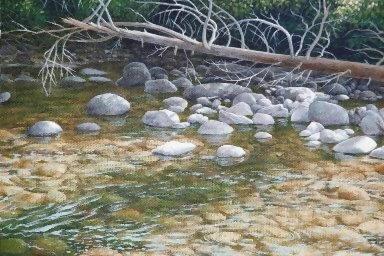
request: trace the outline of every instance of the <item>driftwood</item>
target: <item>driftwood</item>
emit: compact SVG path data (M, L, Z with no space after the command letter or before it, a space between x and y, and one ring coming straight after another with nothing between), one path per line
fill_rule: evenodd
M298 56L294 56L256 51L248 49L231 47L211 44L210 48L205 48L202 42L185 41L175 37L170 37L142 31L121 29L115 30L107 26L98 26L94 24L87 23L73 19L63 19L64 23L87 31L91 31L111 36L120 37L147 43L198 52L214 55L267 64L272 64L284 67L294 68L298 66L302 69L314 70L325 73L340 73L345 72L352 77L369 79L370 78L377 81L384 82L384 66L373 65L362 63L322 58Z
M63 19L64 26L57 24L58 28L54 30L31 31L23 27L22 31L37 34L48 34L57 40L45 54L45 62L40 74L42 78L46 94L50 93L52 85L56 84L57 77L73 71L66 64L72 61L72 55L66 48L67 42L88 43L100 42L117 39L119 44L123 38L160 46L162 52L168 49L174 49L175 54L180 49L187 51L196 52L258 63L291 68L296 71L316 71L338 77L345 75L351 77L384 82L384 72L383 59L378 58L375 65L341 60L337 60L334 54L327 50L331 42L329 30L333 30L332 21L328 20L330 8L325 0L317 0L317 5L310 3L314 13L313 17L308 18L292 13L293 17L298 17L302 24L302 34L295 34L290 32L280 24L278 18L271 17L254 17L242 20L237 20L230 14L210 0L170 0L166 1L144 0L143 4L150 4L160 7L151 18L159 20L159 25L149 21L136 12L143 22L114 22L108 10L108 6L112 0L99 0L99 3L90 16L83 20L68 18ZM383 49L363 48L368 52L371 60L377 57L371 54L384 53ZM377 28L373 31L376 39L384 43L384 33ZM257 44L258 48L265 48L265 52L248 48L247 43L254 45ZM277 48L282 46L289 50L289 54L277 53ZM251 38L251 42L246 42L247 36Z

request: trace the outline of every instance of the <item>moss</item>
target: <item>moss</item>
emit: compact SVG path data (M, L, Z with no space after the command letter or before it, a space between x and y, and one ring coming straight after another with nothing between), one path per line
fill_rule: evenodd
M20 256L26 255L29 249L29 248L28 244L23 241L22 239L14 238L9 238L5 239L0 239L0 255L5 256L11 256L15 255Z
M73 255L70 249L66 243L62 240L55 237L43 236L38 238L37 238L34 244L33 250L35 255L44 256L52 255L59 256Z
M116 219L123 220L130 220L139 221L143 219L143 214L140 212L134 209L130 208L125 208L123 209L122 209L112 213L112 217Z

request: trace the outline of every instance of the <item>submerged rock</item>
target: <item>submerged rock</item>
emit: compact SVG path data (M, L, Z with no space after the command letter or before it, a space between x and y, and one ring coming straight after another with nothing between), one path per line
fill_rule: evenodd
M11 98L11 94L8 92L2 92L4 93L0 93L0 104L5 103Z
M365 154L369 153L376 148L377 144L374 140L367 136L358 136L346 140L340 143L333 147L333 149L335 152L347 154Z
M0 241L0 255L28 255L29 245L21 239L17 238L1 238Z
M103 84L104 83L112 83L112 80L108 78L99 76L95 76L93 77L89 77L88 81L90 82Z
M88 103L86 107L87 109L87 114L97 116L117 116L122 115L126 113L130 110L130 103L126 100L120 96L115 94L109 93L98 95L92 98Z
M217 149L216 156L220 158L236 158L243 157L246 153L243 148L231 145L223 145Z
M272 139L272 135L266 132L257 132L254 136L255 138L259 140L263 140Z
M308 116L311 121L315 121L322 124L326 126L331 125L342 125L349 124L349 119L348 112L342 107L341 106L323 101L316 101L312 103L311 103L309 107L309 109Z
M92 68L83 68L80 72L81 74L85 76L94 77L103 76L107 74L107 72L100 70Z
M123 256L123 254L121 254L117 251L107 248L95 248L88 250L79 256Z
M384 222L380 220L372 220L362 223L357 227L361 232L366 233L371 235L380 236L384 236Z
M101 129L101 128L98 124L94 123L89 123L89 122L87 123L83 123L76 126L76 129L78 133L88 134L91 133L98 133Z
M196 148L196 145L192 143L175 141L169 141L153 150L153 154L158 154L166 156L180 156L188 153L192 151Z
M223 135L232 133L234 129L232 127L225 123L219 121L213 120L208 120L208 121L202 124L198 131L199 134L208 135Z
M153 111L147 111L144 115L142 119L143 123L150 126L159 127L163 127L163 128L167 127L171 127L181 122L180 121L179 116L175 113L169 110L163 109L165 110Z
M36 137L45 137L58 136L63 131L61 127L56 123L52 121L39 121L29 128L27 133L28 133L29 136Z
M158 79L156 80L150 80L145 83L145 87L144 91L148 93L154 94L163 93L172 93L177 91L177 87L169 81L165 79Z
M86 80L78 76L68 76L64 78L63 78L61 82L61 85L67 87L75 87L84 86L84 85L86 82Z
M364 190L360 188L354 186L348 185L342 185L337 189L338 198L348 200L370 200L370 197L368 193Z
M22 74L18 76L14 81L16 85L28 84L29 85L37 85L39 84L39 80L36 79L30 76L25 74Z

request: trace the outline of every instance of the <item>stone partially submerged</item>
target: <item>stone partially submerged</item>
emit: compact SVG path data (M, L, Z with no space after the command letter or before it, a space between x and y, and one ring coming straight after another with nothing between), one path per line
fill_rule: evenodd
M76 129L78 133L87 134L97 133L100 132L101 128L98 124L94 123L86 122L88 123L82 123L76 126Z
M207 122L203 123L199 129L198 128L198 133L204 135L224 135L232 133L234 129L226 123L214 120L208 120Z
M245 156L246 153L244 149L240 147L231 145L223 145L217 149L216 156L220 158L237 158Z
M4 93L0 93L0 104L5 103L11 98L11 94L8 92L2 92Z
M29 136L36 137L50 137L57 136L61 134L63 130L62 129L58 124L52 121L39 121L29 128L27 133Z
M333 149L336 152L346 154L367 154L369 153L376 148L377 144L373 139L367 136L358 136L346 140L334 146Z
M145 83L145 87L144 91L151 94L168 93L172 93L177 91L177 87L169 81L166 79L159 79L155 80L150 80Z
M349 119L348 112L342 107L336 104L331 103L323 101L314 101L309 107L308 118L309 116L310 121L315 121L325 126L334 125L344 125L349 124Z
M179 156L184 155L191 152L192 151L196 148L196 145L192 143L186 142L173 141L169 141L153 150L153 153L156 154L167 156Z
M253 124L253 121L249 118L242 115L238 115L227 111L228 110L222 110L220 111L219 112L219 121L229 124L233 124L246 125Z
M165 109L161 110L155 111L147 111L144 115L142 119L143 123L150 126L166 128L167 127L172 127L179 123L180 123L180 121L179 116L175 113L169 110Z
M92 98L88 103L86 107L88 115L99 116L117 116L122 115L126 113L130 110L130 103L126 100L120 96L115 94L109 93L98 95Z

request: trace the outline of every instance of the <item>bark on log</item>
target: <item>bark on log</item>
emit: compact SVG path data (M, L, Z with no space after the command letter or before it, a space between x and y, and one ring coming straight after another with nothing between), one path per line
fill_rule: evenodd
M300 66L301 69L313 70L329 74L338 73L349 71L349 76L357 78L362 78L375 80L380 82L384 82L384 66L379 66L362 63L348 61L344 61L324 58L307 58L303 56L293 57L287 55L263 52L246 49L217 45L213 45L208 49L200 42L185 41L177 38L173 38L144 31L121 29L117 31L106 26L98 26L92 23L87 23L73 19L63 19L64 23L82 29L129 39L152 44L171 47L218 56L239 59L254 62L258 62L266 64L273 64L284 67L293 68Z

